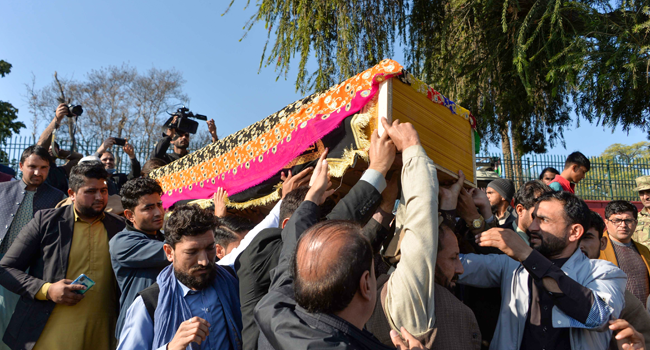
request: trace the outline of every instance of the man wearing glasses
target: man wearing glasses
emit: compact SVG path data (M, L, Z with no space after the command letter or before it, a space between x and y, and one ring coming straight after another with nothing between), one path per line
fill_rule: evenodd
M638 242L650 248L650 175L646 176L643 176L636 178L637 187L633 190L639 193L640 200L644 208L641 212L639 212L637 227L633 236L634 241Z
M648 263L650 260L650 249L632 239L634 233L637 225L638 209L628 201L618 200L609 202L605 210L605 220L607 231L604 236L608 238L605 250L601 250L600 258L612 262L628 275L626 288L634 295L645 305L650 294L650 277L648 273L650 270Z

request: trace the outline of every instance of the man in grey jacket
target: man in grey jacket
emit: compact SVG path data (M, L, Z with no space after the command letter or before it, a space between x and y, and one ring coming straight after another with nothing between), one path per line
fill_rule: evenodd
M0 184L0 227L0 259L4 256L23 227L33 218L35 213L42 209L54 208L58 202L65 198L65 194L44 182L47 177L50 166L48 149L36 145L26 148L22 153L19 165L23 178L19 181L11 181ZM0 287L0 335L4 334L20 296L10 292L3 287ZM1 341L0 350L8 349Z
M501 287L502 301L499 320L490 349L568 349L579 350L607 348L612 334L608 327L608 320L618 317L624 305L626 275L611 263L601 260L591 260L579 250L579 242L590 222L590 214L588 206L573 194L566 192L552 192L539 197L532 215L533 221L529 227L530 247L513 230L496 228L484 232L476 236L476 242L481 246L498 248L507 255L483 255L467 254L461 257L465 272L459 277L459 283L479 287Z
M163 268L169 264L163 249L164 239L160 231L163 225L164 211L161 200L162 188L155 180L147 178L136 178L125 183L121 191L121 201L124 208L124 214L127 219L126 228L114 236L109 243L111 262L121 292L120 301L120 312L116 327L116 338L119 339L125 316L127 311L137 296L139 292L152 285Z

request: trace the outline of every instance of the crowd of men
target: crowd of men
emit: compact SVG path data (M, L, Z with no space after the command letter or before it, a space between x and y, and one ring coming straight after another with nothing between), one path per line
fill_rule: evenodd
M191 203L176 205L166 212L161 201L162 189L148 172L186 155L190 136L168 127L152 156L142 168L128 142L122 147L131 160L131 174L115 173L114 138L106 139L94 154L86 156L58 149L50 137L67 111L62 105L38 144L25 149L20 160L21 179L7 175L0 182L0 289L0 349L8 349L538 349L644 349L650 338L650 175L636 179L642 211L629 201L609 201L602 218L573 192L590 168L589 160L577 151L568 157L562 173L547 167L537 180L516 185L508 179L493 180L485 190L465 187L465 175L460 171L456 182L439 184L436 167L420 143L419 135L410 123L382 121L384 134L372 133L368 167L357 183L334 205L330 197L336 191L330 182L326 150L314 165L297 174L283 173L282 199L258 222L224 205L226 193L220 188L214 196L214 208L205 209ZM54 157L65 157L68 163L57 168ZM216 142L214 123L208 125Z

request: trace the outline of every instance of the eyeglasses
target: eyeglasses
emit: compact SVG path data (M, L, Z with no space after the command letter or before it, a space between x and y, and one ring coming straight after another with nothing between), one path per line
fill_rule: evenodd
M617 219L612 219L614 220L609 220L613 225L617 226L622 223L623 223L627 226L632 226L632 224L637 222L637 220L633 219L627 219L623 220Z

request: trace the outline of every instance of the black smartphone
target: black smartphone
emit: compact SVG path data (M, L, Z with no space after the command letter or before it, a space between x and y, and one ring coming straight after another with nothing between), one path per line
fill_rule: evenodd
M114 138L115 142L115 145L122 146L124 146L126 142L126 140L122 138L118 138L116 137Z

